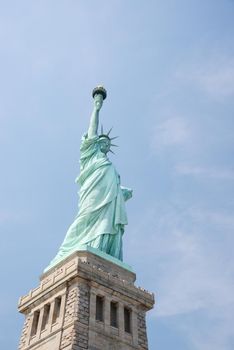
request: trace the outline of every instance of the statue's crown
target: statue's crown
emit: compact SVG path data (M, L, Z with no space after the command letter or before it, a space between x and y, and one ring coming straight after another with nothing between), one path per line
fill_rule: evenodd
M107 138L109 140L110 144L110 146L117 147L119 146L116 145L111 143L111 141L117 138L118 138L118 136L112 137L109 136L111 131L112 131L112 127L107 133L104 133L102 124L101 126L101 133L99 135L99 139L103 138ZM111 150L110 148L110 152L113 153L115 153Z

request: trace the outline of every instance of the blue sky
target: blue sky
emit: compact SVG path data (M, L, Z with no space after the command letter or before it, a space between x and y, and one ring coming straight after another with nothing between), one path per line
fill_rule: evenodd
M54 256L77 210L77 188L74 180L79 170L79 151L80 137L87 128L92 106L91 89L98 84L104 84L109 94L101 112L101 120L106 128L114 126L113 133L120 136L116 156L110 156L121 175L123 185L133 188L135 197L128 203L129 222L124 239L124 260L132 266L138 275L137 284L156 293L156 307L148 314L148 333L150 349L207 350L232 350L234 346L234 259L233 255L234 235L233 199L234 171L233 113L234 101L234 2L230 0L175 0L141 1L135 0L89 1L13 1L0 1L0 150L1 172L0 191L1 195L0 208L1 249L0 348L14 350L17 346L23 322L23 316L17 314L17 298L37 286L39 276Z

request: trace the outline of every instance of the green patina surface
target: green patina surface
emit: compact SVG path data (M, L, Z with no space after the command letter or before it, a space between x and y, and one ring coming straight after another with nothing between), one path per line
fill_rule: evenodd
M75 251L80 250L80 246L85 247L93 248L101 253L106 253L105 256L111 257L116 263L123 260L123 256L122 237L124 233L124 228L127 223L127 216L125 206L125 201L132 197L132 190L121 186L120 176L107 155L112 145L109 133L104 134L103 129L98 136L99 116L99 112L102 106L104 94L102 88L95 90L94 99L94 108L91 117L88 131L82 138L80 150L80 173L76 180L77 184L80 186L79 197L79 208L78 213L74 221L69 228L62 244L57 254L46 269L46 271L64 259Z

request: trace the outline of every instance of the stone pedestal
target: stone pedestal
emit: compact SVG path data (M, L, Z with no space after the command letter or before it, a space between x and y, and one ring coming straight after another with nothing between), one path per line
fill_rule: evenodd
M154 295L134 285L136 274L119 261L117 264L109 260L107 254L97 255L90 250L76 252L41 276L40 286L30 291L28 295L21 297L19 301L19 311L25 315L25 321L21 337L19 349L24 350L29 349L36 350L117 350L148 349L145 316L146 312L152 308L154 303Z

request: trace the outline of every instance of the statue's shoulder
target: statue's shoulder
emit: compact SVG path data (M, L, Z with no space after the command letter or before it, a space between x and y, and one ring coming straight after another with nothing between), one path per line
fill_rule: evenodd
M96 153L96 154L99 153L100 149L99 150L98 136L97 136L90 138L88 137L87 133L82 136L82 137L80 149L81 155L81 159L86 158L88 158L92 156Z
M84 148L86 148L93 145L96 145L99 138L97 134L96 136L90 138L86 132L85 135L84 133L81 139L81 149Z

